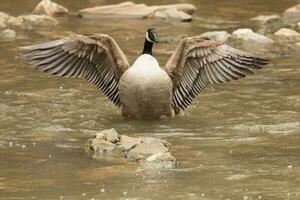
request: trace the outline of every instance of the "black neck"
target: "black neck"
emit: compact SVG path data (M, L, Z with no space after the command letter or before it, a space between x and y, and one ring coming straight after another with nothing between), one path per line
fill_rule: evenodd
M149 40L145 39L144 48L142 54L148 54L152 55L152 51L153 43L148 41Z

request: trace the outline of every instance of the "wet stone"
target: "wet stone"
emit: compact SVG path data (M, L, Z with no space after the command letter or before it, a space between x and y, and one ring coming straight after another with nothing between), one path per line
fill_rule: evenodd
M84 18L95 19L103 18L105 19L109 18L118 19L143 19L150 18L171 19L176 19L182 21L191 21L191 15L196 9L195 5L189 4L180 4L162 5L148 6L144 4L136 4L132 2L122 2L122 3L110 5L100 6L88 8L83 9L79 11L79 15Z
M300 33L299 33L296 31L291 29L285 28L281 28L281 29L274 33L274 37L275 36L277 40L282 40L284 42L291 41L289 42L300 41Z
M49 0L42 0L37 4L32 13L35 14L42 15L55 16L60 15L64 15L68 13L68 9L65 7Z
M283 14L283 18L286 23L290 24L294 24L300 21L300 4L299 4L297 5L296 5L292 7L287 9Z
M260 15L256 17L251 19L251 20L256 27L258 28L260 33L265 34L273 33L280 28L282 28L284 25L284 23L282 19L279 15Z
M105 140L112 143L117 143L119 140L119 136L115 129L108 129L106 130L105 130L101 132L100 133L104 135Z
M59 22L54 18L49 16L43 15L35 15L31 14L29 15L21 15L17 17L15 17L11 16L7 21L7 25L14 26L28 27L29 26L48 26L57 25Z
M16 32L14 30L10 29L5 29L7 30L0 31L0 39L7 40L14 40L16 37Z
M266 49L269 49L273 47L275 43L273 39L270 38L260 34L254 32L250 29L248 29L244 28L246 29L239 29L233 32L231 36L228 39L228 41L229 45L230 45L244 49L246 49L249 51L254 51Z
M9 16L9 15L3 12L0 12L0 28L6 28L6 21L8 20Z
M131 137L125 135L121 135L120 137L120 141L117 144L117 148L123 151L127 151L131 149L142 141L141 138L137 138Z
M208 38L212 40L225 41L230 37L230 34L228 32L224 31L209 31L211 32L206 32L201 34L202 37Z
M142 138L142 142L138 144L126 154L126 158L130 161L138 161L143 160L149 156L150 156L157 153L163 153L168 151L168 147L166 143L162 140L154 138Z
M146 170L151 169L170 169L175 168L176 164L176 160L169 152L170 147L171 145L165 141L160 139L147 137L141 138L137 138L131 137L124 135L120 135L113 129L109 129L97 133L94 138L89 139L88 144L89 150L92 154L92 157L96 159L100 158L101 159L108 158L103 154L110 152L112 154L106 154L115 160L124 160L125 158L129 161L138 162L142 161L138 167L138 171Z
M184 22L188 22L192 21L192 16L181 11L179 11L175 8L171 8L164 10L160 10L156 11L153 15L154 18L166 20L171 19L180 21Z
M89 148L92 152L97 153L102 153L109 152L115 149L116 147L116 145L112 143L101 139L96 137L97 138L91 139L89 141Z
M159 169L159 170L164 169L172 169L176 167L177 161L176 163L176 158L169 153L171 152L161 152L152 155L146 158L140 165L137 170L138 171L148 170L152 170Z

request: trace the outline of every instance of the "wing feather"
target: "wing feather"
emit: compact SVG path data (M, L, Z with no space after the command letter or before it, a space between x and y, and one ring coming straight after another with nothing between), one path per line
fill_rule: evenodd
M172 79L173 83L173 107L176 113L187 108L198 94L211 83L221 83L239 79L253 73L253 69L260 69L270 61L259 58L253 55L231 47L219 41L208 40L195 36L197 37L190 37L183 39L169 60L166 65L166 71Z
M124 54L112 38L103 34L89 35L91 36L80 35L76 35L40 44L23 47L20 48L23 50L22 57L29 63L35 65L37 70L58 76L76 78L84 78L94 84L98 88L112 101L119 106L120 104L118 89L118 84L120 77L129 67L128 62Z

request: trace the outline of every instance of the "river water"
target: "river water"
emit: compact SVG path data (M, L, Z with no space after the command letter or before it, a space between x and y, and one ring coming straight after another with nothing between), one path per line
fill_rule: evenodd
M163 67L180 38L186 35L196 35L208 30L226 30L230 32L240 27L248 27L247 20L260 14L280 13L285 9L296 4L297 0L242 0L223 1L219 0L191 0L182 2L194 3L198 8L193 23L168 22L153 20L136 21L132 20L97 20L93 21L78 19L74 17L60 18L60 25L53 27L38 28L28 31L17 31L18 39L14 42L0 42L0 199L145 199L203 199L207 200L228 199L272 199L300 199L300 76L299 57L269 55L272 59L272 63L246 79L220 85L211 85L198 97L184 115L170 119L152 120L130 120L122 118L119 110L100 93L94 86L83 80L58 78L34 71L27 65L15 59L18 46L41 42L56 38L70 32L81 33L107 33L117 41L132 63L141 51L145 29L150 26L156 27L163 42L154 47L154 53ZM132 136L147 136L165 139L172 144L172 154L180 161L177 169L158 172L135 172L136 164L127 162L108 155L99 160L92 159L85 151L86 141L97 131L114 127L121 134ZM0 0L0 10L15 15L29 13L38 0ZM56 1L66 6L74 13L81 8L102 4L115 3L120 1L91 0L87 1L75 0L61 1ZM175 1L152 1L147 4L171 3Z

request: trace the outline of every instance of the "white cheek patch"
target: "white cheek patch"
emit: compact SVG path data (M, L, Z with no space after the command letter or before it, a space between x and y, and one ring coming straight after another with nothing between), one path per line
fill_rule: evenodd
M146 33L146 40L150 42L154 42L150 40L148 33L148 30Z

